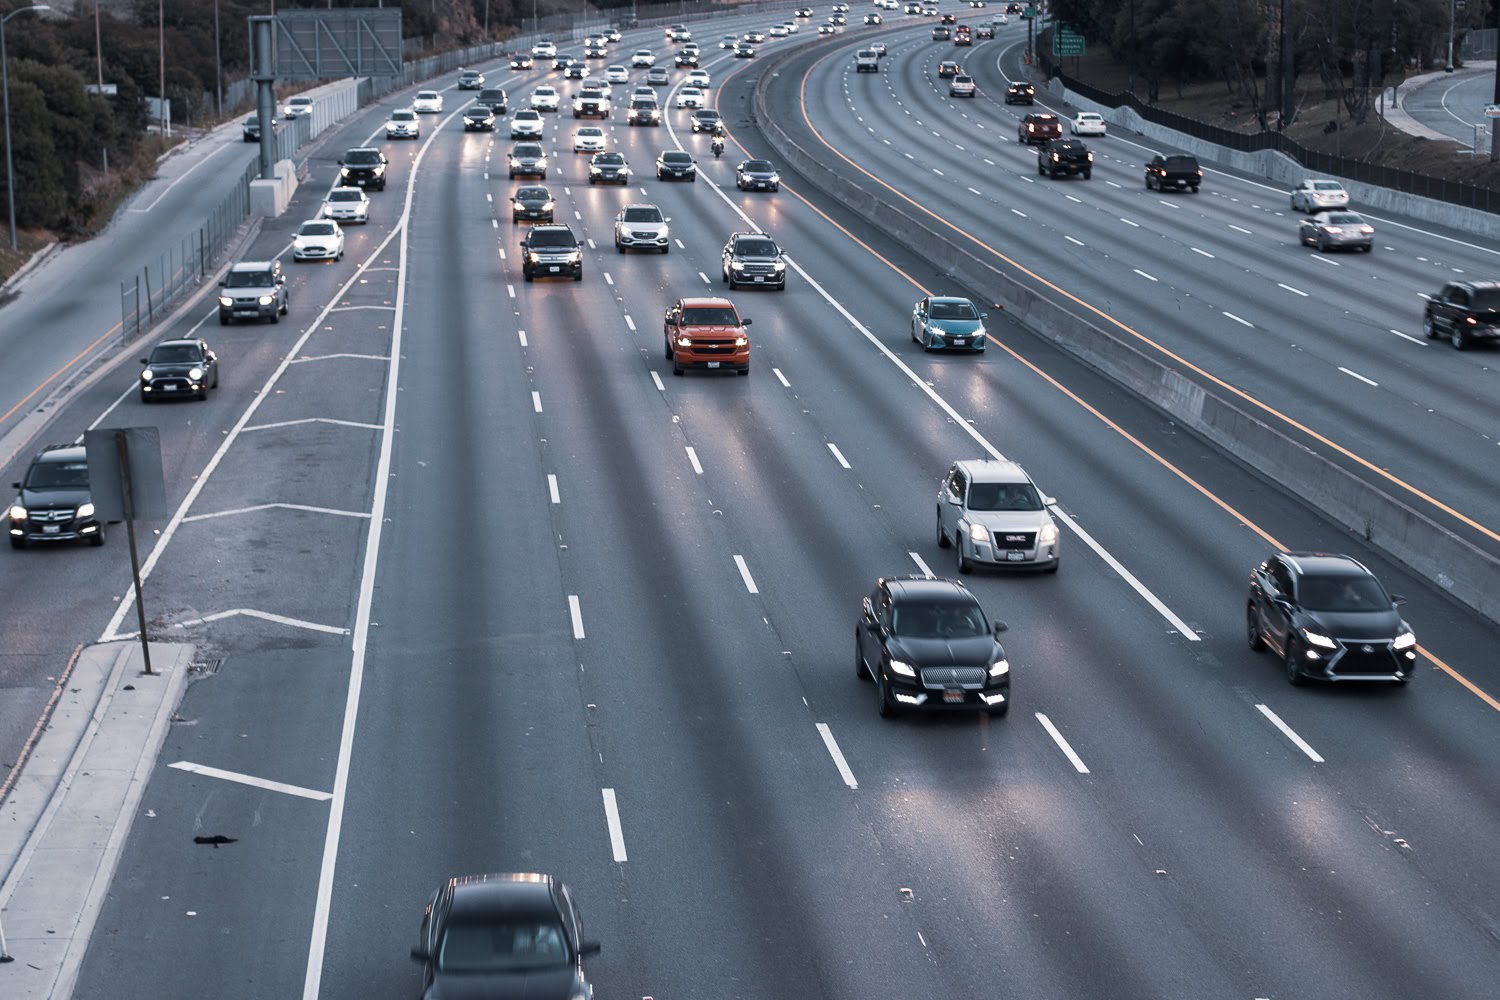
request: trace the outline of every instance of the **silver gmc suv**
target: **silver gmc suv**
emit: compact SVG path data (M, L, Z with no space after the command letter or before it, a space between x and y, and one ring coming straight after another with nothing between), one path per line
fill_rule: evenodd
M234 264L220 284L222 290L218 298L220 325L228 325L232 319L269 319L273 324L288 312L289 300L279 260L255 262L242 262Z
M1060 546L1058 529L1047 508L1056 502L1050 497L1041 495L1027 474L1013 461L985 460L956 461L944 478L937 501L937 538L940 548L955 547L959 572L969 573L975 564L1041 569L1055 573L1059 564Z

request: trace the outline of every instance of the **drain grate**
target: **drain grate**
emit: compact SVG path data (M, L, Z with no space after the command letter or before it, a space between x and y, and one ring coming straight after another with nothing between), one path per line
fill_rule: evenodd
M217 659L209 659L190 665L190 671L192 672L205 675L216 674L220 671L223 661L222 657Z

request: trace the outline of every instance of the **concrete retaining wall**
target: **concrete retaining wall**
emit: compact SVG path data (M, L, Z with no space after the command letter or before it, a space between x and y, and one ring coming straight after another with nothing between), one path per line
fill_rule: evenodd
M1487 618L1500 623L1500 562L1389 494L1349 472L1066 307L1029 288L969 251L962 236L882 189L856 182L828 167L781 129L766 105L765 90L779 68L797 52L773 60L762 73L752 101L757 122L784 165L797 171L822 191L977 292L985 300L999 303L1022 323L1148 401L1163 412L1360 535Z

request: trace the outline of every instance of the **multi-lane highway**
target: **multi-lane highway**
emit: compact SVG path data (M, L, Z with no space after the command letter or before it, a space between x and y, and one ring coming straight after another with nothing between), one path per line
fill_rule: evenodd
M717 35L772 23L764 14L695 25L732 143L720 162L674 109L661 129L604 125L637 174L625 189L589 187L567 115L546 118L557 214L586 241L584 281L522 281L500 135L463 133L456 90L416 143L380 143L386 104L359 114L310 163L311 178L248 256L276 255L333 181L341 149L374 140L392 157L391 182L339 264L293 267L293 324L202 328L225 359L225 389L207 403L144 408L127 396L109 419L162 425L174 506L147 580L152 613L223 664L190 688L145 798L79 980L78 996L399 997L419 989L411 949L425 898L449 874L499 870L546 870L570 882L603 953L588 965L599 997L1486 997L1500 969L1493 931L1500 895L1487 844L1497 823L1495 705L1453 679L1493 694L1495 629L1265 481L994 310L985 356L927 356L908 338L911 304L924 294L967 294L888 234L834 207L789 173L777 195L736 192L734 162L772 153L749 119L750 91L777 50L809 43L809 28L742 61L710 46ZM1384 222L1375 254L1318 262L1296 247L1281 194L1214 173L1202 195L1158 198L1139 189L1139 148L1105 138L1091 182L1045 182L1014 140L1015 114L985 97L955 106L935 85L930 20L887 15L882 73L852 73L858 29L781 67L768 98L781 123L827 140L856 184L887 183L1048 282L1369 459L1420 480L1487 525L1494 465L1483 445L1485 360L1390 334L1447 267L1492 268L1483 248ZM933 535L938 479L952 460L990 454L1019 460L1063 514L1063 566L1056 576L971 575L966 581L1006 633L1016 703L1007 717L882 718L852 659L858 604L880 575L955 572ZM1427 658L1409 688L1291 689L1274 661L1245 648L1243 613L1249 567L1281 546L1350 551L1402 595ZM681 295L722 294L718 254L729 232L758 228L775 236L793 261L787 290L732 293L753 324L751 377L674 376L662 355L661 312ZM119 546L9 555L7 598L48 601L80 640L128 631ZM615 253L614 214L631 202L657 203L673 221L669 255ZM75 436L131 384L128 366L58 415L58 436ZM964 56L987 95L999 92L1015 26ZM682 147L699 159L697 183L658 183L650 168L659 150ZM484 67L518 103L555 73ZM654 28L616 46L673 52ZM1439 450L1422 437L1475 407ZM207 319L207 304L183 314L173 333ZM221 768L250 784L166 766Z

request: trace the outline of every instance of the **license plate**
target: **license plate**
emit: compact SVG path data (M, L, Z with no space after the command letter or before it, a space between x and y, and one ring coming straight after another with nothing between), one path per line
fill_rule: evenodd
M715 369L719 368L721 363L717 361L707 362L707 367L711 369Z
M47 525L43 525L42 528L44 534L55 534L60 533L60 525L49 524Z
M234 311L234 315L239 316L253 316L258 315L258 311L254 309L238 309Z
M765 281L765 277L757 275L758 276L754 276L754 282L761 283Z
M1026 553L1021 551L1007 551L1007 561L1023 561L1026 557Z
M967 338L958 338L953 341L954 346L960 347L967 346L968 342Z
M169 384L161 387L163 392L174 392L178 390L178 386Z
M560 266L550 266L548 270L552 273L560 273Z
M961 703L964 699L964 692L961 690L949 690L944 692L943 698L946 703Z

